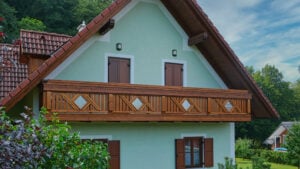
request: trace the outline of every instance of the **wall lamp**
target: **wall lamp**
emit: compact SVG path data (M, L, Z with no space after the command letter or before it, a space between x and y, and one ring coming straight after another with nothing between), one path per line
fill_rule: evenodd
M116 43L116 50L121 51L122 49L122 43Z
M174 49L172 51L172 56L175 57L177 56L177 51L178 50Z

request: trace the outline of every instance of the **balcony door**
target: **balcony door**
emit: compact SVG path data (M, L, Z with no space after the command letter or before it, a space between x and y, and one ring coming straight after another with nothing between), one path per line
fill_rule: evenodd
M165 85L168 86L183 86L183 64L173 63L165 63Z
M130 83L130 59L124 58L109 57L108 60L108 82L123 83Z

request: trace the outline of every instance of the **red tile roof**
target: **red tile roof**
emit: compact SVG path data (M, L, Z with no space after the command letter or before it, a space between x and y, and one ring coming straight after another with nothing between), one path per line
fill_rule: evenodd
M45 56L49 56L71 38L71 36L60 34L53 33L43 32L28 30L20 30L20 37L22 49L22 54L38 55Z
M1 100L6 96L8 96L8 93L15 89L18 84L28 77L28 69L26 64L21 64L19 61L19 53L20 47L19 45L5 44L0 44L0 64L3 64L2 65L0 69L0 100Z
M112 4L101 13L92 20L87 26L68 41L61 47L51 55L51 57L44 62L38 69L30 74L27 79L24 80L13 90L4 98L0 102L0 106L5 106L9 110L37 85L41 82L41 80L57 67L61 63L73 52L98 31L107 21L115 15L127 5L131 0L115 0Z
M208 32L208 39L203 43L196 44L196 46L220 76L229 88L249 90L253 95L252 109L254 117L263 118L278 118L279 114L274 108L256 84L237 57L218 31L198 5L196 0L184 0L180 1L174 0L161 0L162 2L186 32L189 37L194 37L204 32ZM2 100L0 100L0 105L4 105L9 109L11 108L37 85L41 82L41 80L54 70L59 65L103 26L111 18L125 7L131 0L116 0L100 14L93 19L85 28L61 47L34 72L30 74L28 78L21 83L15 90L11 91L9 95Z

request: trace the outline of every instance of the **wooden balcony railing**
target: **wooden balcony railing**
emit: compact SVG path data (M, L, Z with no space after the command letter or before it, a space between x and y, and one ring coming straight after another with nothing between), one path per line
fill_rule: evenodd
M144 85L109 83L89 82L51 80L43 82L43 105L48 108L50 112L56 112L61 120L74 121L251 121L251 95L248 91L244 90L205 89L201 88L173 87L162 86Z

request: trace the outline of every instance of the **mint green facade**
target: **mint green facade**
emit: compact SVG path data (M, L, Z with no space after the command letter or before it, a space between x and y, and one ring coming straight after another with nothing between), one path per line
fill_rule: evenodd
M122 57L131 59L131 83L138 84L164 85L164 62L171 62L184 64L184 86L189 87L214 88L227 88L205 60L199 51L192 47L187 47L187 38L183 31L159 1L155 0L151 2L145 1L133 0L125 9L115 16L116 23L113 29L104 36L95 35L84 44L45 79L75 80L80 81L107 82L107 64L108 57ZM133 123L71 123L74 130L79 131L82 138L106 138L114 140L120 140L121 148L121 169L175 169L175 139L192 136L212 137L214 140L214 168L217 168L217 163L224 163L224 157L230 157L234 158L234 123L190 123L186 122L178 123L161 123L157 122L149 123ZM122 51L116 51L116 43L122 43ZM177 49L177 57L172 56L171 51Z
M107 81L106 75L107 73L106 61L108 56L123 57L130 57L133 63L131 68L133 72L131 76L132 83L139 84L143 84L164 85L164 61L184 63L185 67L184 73L185 77L184 86L214 88L221 88L221 85L216 81L216 77L208 70L205 64L201 59L201 54L194 49L187 46L186 38L182 35L184 31L175 29L176 23L169 19L156 3L139 2L127 13L120 13L117 17L115 26L106 36L107 40L99 35L96 35L87 42L86 48L69 64L63 68L63 70L53 77L54 79L79 80L103 82ZM120 52L116 50L115 43L122 43L123 48ZM171 53L172 49L176 49L178 54L175 58ZM75 58L74 53L72 57Z
M214 151L215 159L214 157L215 164L214 168L218 169L216 163L224 163L224 157L229 157L231 150L231 143L230 143L233 130L232 131L233 125L229 123L135 123L72 123L73 130L78 131L83 138L108 138L114 140L120 140L121 166L122 169L175 169L175 139L191 136L196 136L213 137L214 141Z

